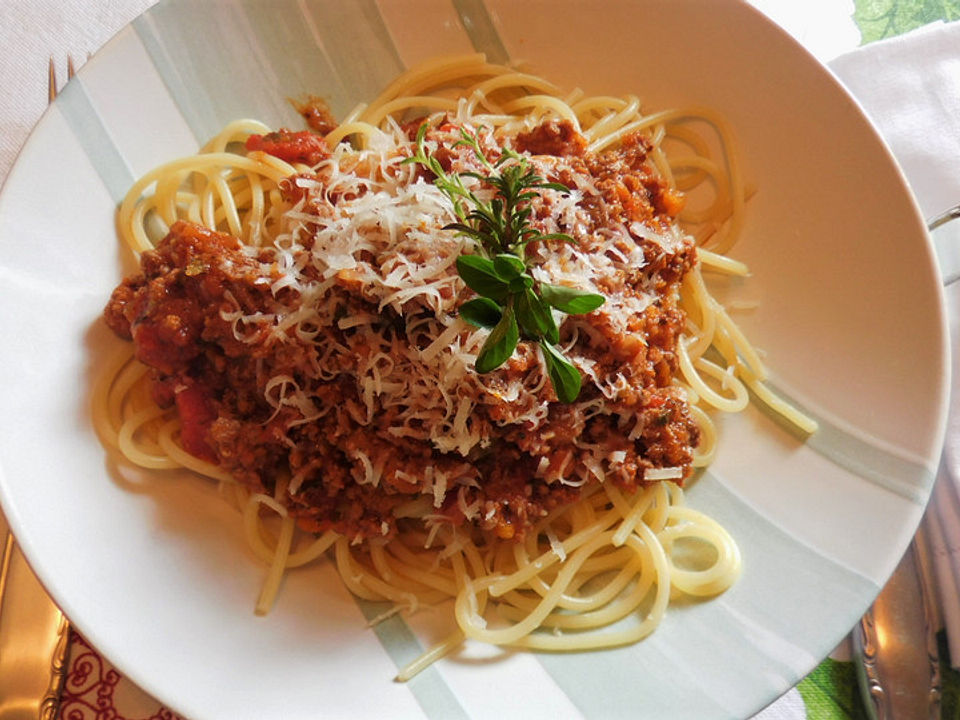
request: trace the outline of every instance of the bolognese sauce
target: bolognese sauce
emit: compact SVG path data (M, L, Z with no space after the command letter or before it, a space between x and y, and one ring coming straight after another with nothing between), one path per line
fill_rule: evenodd
M442 228L456 218L423 170L401 163L412 151L412 131L388 151L355 151L344 144L328 149L317 135L284 131L251 138L247 147L314 166L286 181L284 227L273 244L257 247L186 221L177 221L155 249L142 253L140 272L115 289L104 314L115 333L134 342L136 357L150 368L155 400L180 414L182 444L189 453L214 462L246 486L273 494L283 484L289 513L308 531L333 530L355 540L392 536L405 518L472 526L504 538L520 538L539 518L604 480L629 491L645 484L649 469L673 469L678 482L689 476L698 433L684 394L673 382L684 315L679 305L679 284L696 261L696 247L674 222L684 201L649 166L650 143L640 134L629 136L616 148L596 155L570 122L553 120L514 135L477 128L484 150L493 160L504 146L524 154L542 176L569 189L544 191L531 201L532 221L546 233L567 232L576 242L533 245L526 250L542 282L584 285L605 295L608 302L590 314L562 317L560 344L584 378L581 394L573 403L559 403L534 343L522 343L503 367L480 375L471 366L486 333L459 321L457 307L474 296L456 273L455 258L475 250L468 239ZM460 124L450 116L432 125L425 136L446 168L465 174L479 170L472 152L458 144Z

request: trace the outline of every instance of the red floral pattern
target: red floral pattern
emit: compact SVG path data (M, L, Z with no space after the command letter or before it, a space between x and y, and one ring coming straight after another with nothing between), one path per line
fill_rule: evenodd
M186 720L160 705L125 678L80 635L71 631L68 650L68 667L62 694L58 720Z

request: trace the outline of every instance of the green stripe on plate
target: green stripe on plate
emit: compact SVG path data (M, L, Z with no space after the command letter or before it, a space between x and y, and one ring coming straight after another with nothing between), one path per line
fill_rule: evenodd
M447 685L435 666L430 666L406 683L428 718L439 720L465 720L468 716L452 691ZM373 629L383 647L399 669L410 663L425 651L407 624L398 613L373 625ZM393 603L377 603L355 598L357 604L367 621L371 622L394 608Z
M918 505L926 504L935 479L935 470L924 465L920 459L911 459L905 451L900 452L894 447L883 447L882 441L852 434L834 422L811 410L768 381L767 386L778 395L818 422L818 430L808 437L799 432L795 427L751 394L755 406L779 425L802 440L806 446L838 466L868 481Z
M343 98L326 98L335 116L341 118L358 103L372 101L405 67L375 0L354 0L346 3L333 0L308 2L302 0L298 4L309 27L331 61L335 73L346 89ZM255 4L257 0L246 0Z
M285 97L302 93L302 88L291 86L290 78L280 76L275 73L258 40L258 32L237 2L185 2L181 0L160 3L133 21L133 27L199 144L214 136L229 121L241 118L257 119L273 127L290 126L302 121ZM210 32L209 28L221 28L220 32Z
M348 101L349 90L330 59L328 52L319 43L319 38L314 36L312 23L295 3L277 4L266 3L259 0L240 0L240 5L250 27L254 29L256 41L256 51L270 67L278 83L295 90L293 96L302 96L306 94L321 94L332 110L341 109Z
M483 0L451 0L460 18L461 22L475 49L479 52L484 53L490 62L504 64L510 61L509 55Z
M119 204L134 181L133 172L119 152L85 90L79 78L74 78L65 86L56 99L56 107L64 117L114 202Z
M743 574L730 590L719 597L701 601L678 599L672 601L661 626L650 636L635 645L593 653L539 654L539 661L587 718L677 719L711 717L745 718L760 710L762 706L790 688L823 657L859 617L879 589L873 581L814 550L769 521L710 473L704 473L688 493L694 506L704 508L719 523L734 532L743 557ZM743 677L742 667L765 667L761 676ZM788 609L778 601L784 597L794 598ZM681 707L672 704L678 697L685 698ZM823 632L825 627L835 628L835 634Z
M322 97L336 118L341 118L358 103L372 100L380 90L404 68L401 59L374 0L347 2L292 0L269 2L262 0L233 0L215 3L170 0L153 7L132 24L199 144L207 140L231 120L247 117L257 119L272 127L301 127L303 122L289 102L310 95ZM221 33L208 33L210 27L222 27Z
M854 436L823 419L818 419L820 426L817 432L807 440L807 445L839 466L877 485L919 505L926 503L935 478L934 472L917 463Z

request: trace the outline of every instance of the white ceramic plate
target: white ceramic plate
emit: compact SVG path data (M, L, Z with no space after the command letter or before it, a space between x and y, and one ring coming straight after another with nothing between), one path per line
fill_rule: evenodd
M862 114L831 76L788 37L743 2L707 0L609 2L599 7L571 1L427 0L417 3L230 0L218 3L163 2L126 29L88 63L42 119L0 195L0 304L3 314L0 488L4 510L37 574L77 627L130 678L190 718L425 717L746 718L796 683L844 636L887 578L910 539L928 496L944 426L947 358L941 291L922 222L894 162ZM690 490L691 502L724 522L743 548L745 574L733 589L715 601L672 608L656 635L631 648L569 655L506 654L479 648L438 664L406 686L391 682L396 667L442 631L439 614L424 613L369 629L364 618L376 610L349 597L327 564L289 574L273 613L260 619L251 610L264 569L246 551L236 516L204 481L181 475L120 475L108 464L90 426L87 405L91 377L114 340L97 318L124 269L114 230L114 207L135 177L159 162L191 152L230 118L255 116L274 126L297 122L284 98L309 92L326 96L337 114L372 95L405 66L430 55L477 48L495 60L522 59L553 80L596 93L638 92L653 107L702 104L723 111L736 130L747 175L756 187L744 240L734 254L750 264L754 276L728 289L730 296L759 303L740 320L776 372L774 384L820 419L821 431L805 444L757 411L722 423L723 445L716 463Z

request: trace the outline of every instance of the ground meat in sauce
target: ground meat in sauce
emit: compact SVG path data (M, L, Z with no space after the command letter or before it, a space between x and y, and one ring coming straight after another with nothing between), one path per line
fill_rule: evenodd
M569 121L560 121L551 119L544 122L529 131L518 133L515 142L516 149L520 152L528 152L534 155L572 156L580 156L585 152L587 145L586 138L578 132Z
M473 409L475 426L485 428L492 440L486 448L463 455L391 432L392 412L386 408L367 423L356 420L363 401L347 357L338 376L321 380L304 375L327 343L365 352L355 334L334 324L316 329L319 339L301 343L291 332L280 341L252 327L250 336L238 337L237 315L278 312L290 306L292 290L270 291L278 267L272 250L245 248L233 237L178 221L155 250L143 253L140 273L117 286L104 312L107 324L121 337L133 340L137 358L150 367L155 399L163 407L176 406L182 420L182 442L189 452L217 463L250 488L272 493L278 480L300 479L289 503L302 528L312 531L331 529L358 539L391 535L397 530L396 510L422 497L424 477L434 472L465 473L476 480L446 494L432 512L454 524L469 522L502 538L522 537L527 528L551 509L579 498L582 488L555 480L600 453L613 459L606 478L629 491L644 483L644 470L653 467L680 467L686 476L699 435L682 394L671 384L677 363L675 348L685 318L678 304L677 285L695 260L695 248L688 240L669 253L653 242L629 239L642 248L645 265L609 289L628 298L642 287L656 286L657 299L620 328L600 313L566 318L562 341L576 340L578 353L592 361L595 376L622 378L622 386L601 415L587 410L603 399L597 387L587 383L575 405L559 404L548 385L540 393L551 400L546 418L536 429L509 423L524 410L505 400L488 399ZM515 138L518 151L563 157L569 171L592 176L599 194L581 201L594 227L635 222L666 227L683 203L647 166L648 143L640 134L629 138L618 149L598 155L585 152L586 140L567 122L549 121ZM385 334L410 339L410 318L379 310L348 273L340 273L333 301L377 315ZM312 388L326 412L304 423L304 409L270 401L278 376ZM301 134L284 131L253 140L254 147L286 157L300 152L321 153ZM523 376L538 359L523 342L512 359L488 380L494 385ZM377 462L378 483L358 482L356 451ZM466 505L481 508L478 516L468 521L461 510ZM564 170L551 180L565 181Z
M295 107L307 124L313 131L322 135L326 135L336 128L338 124L325 100L316 96L309 96L302 102L294 103Z
M309 165L315 165L330 154L324 138L319 135L308 131L290 131L282 128L281 130L262 135L256 134L250 136L245 143L247 151L261 151L291 163L301 163Z

